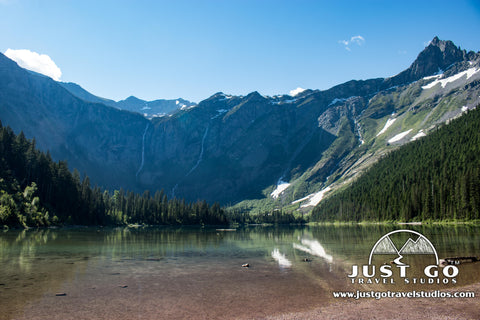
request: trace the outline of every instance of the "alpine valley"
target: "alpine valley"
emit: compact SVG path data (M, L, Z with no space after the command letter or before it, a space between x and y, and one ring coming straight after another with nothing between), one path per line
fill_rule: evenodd
M243 97L218 93L197 104L182 99L145 101L132 97L118 102L94 96L75 84L58 82L46 77L23 69L0 53L0 119L3 125L12 127L15 132L23 131L26 137L34 138L39 149L49 152L54 160L67 160L70 167L88 175L93 183L111 190L120 188L137 191L163 189L169 196L191 200L204 199L212 203L216 201L243 211L257 212L278 209L308 212L325 197L331 196L346 186L384 155L402 145L427 135L441 125L477 106L480 101L480 53L460 49L453 42L440 40L436 36L407 69L392 77L350 81L325 90L305 90L295 95L264 96L255 91Z

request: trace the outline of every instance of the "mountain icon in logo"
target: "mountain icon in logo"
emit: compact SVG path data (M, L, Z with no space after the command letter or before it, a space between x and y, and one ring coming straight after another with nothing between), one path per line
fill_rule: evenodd
M374 254L397 254L399 253L397 249L390 238L391 237L386 236L381 239L374 248Z
M402 248L399 252L401 254L435 254L434 250L430 243L426 241L426 237L420 237L415 241L414 241L410 238L407 240Z
M388 233L381 237L375 244L372 249L370 253L369 260L369 264L372 264L372 257L377 254L380 255L399 255L399 258L393 261L399 261L404 256L402 255L416 254L435 255L436 264L438 265L438 255L435 248L432 244L425 236L418 232L411 230L397 230ZM398 233L409 233L410 235L407 241L403 245L399 251L391 239L390 236ZM413 240L414 236L417 236L416 240Z

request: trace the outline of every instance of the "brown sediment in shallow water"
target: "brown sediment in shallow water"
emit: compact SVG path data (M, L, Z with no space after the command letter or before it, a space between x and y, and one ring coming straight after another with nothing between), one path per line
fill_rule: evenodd
M291 288L291 280L283 282L281 278L263 280L248 270L241 268L242 272L231 274L231 282L224 280L216 281L210 278L177 278L176 282L162 283L159 278L145 277L141 275L118 278L115 284L108 281L95 282L95 286L87 282L78 288L75 284L63 286L67 295L58 297L53 293L45 293L42 299L30 303L15 319L182 319L333 319L480 319L480 283L453 289L442 289L442 291L468 291L475 292L476 298L392 298L351 300L353 299L332 299L330 291L318 296L318 287L306 285L303 293ZM173 289L178 294L172 295L168 292ZM275 280L275 286L270 286L271 280ZM252 280L257 283L252 287Z
M105 274L104 279L83 277L81 282L71 282L64 284L61 288L63 296L57 296L55 292L45 292L42 298L32 301L20 312L8 319L120 319L243 319L266 317L270 315L302 310L306 310L308 306L322 304L330 299L329 294L317 285L312 285L309 280L289 272L273 274L270 266L257 263L250 268L243 268L238 264L229 268L218 267L215 274L200 272L193 267L188 270L168 270L169 274L143 268L143 273L130 272L129 274ZM292 281L298 285L292 285Z

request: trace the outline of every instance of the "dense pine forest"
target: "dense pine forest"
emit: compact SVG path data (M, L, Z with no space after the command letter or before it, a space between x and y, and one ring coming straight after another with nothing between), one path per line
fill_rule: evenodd
M65 161L54 162L49 154L38 151L35 147L35 140L30 141L26 139L23 133L17 135L8 127L3 127L0 122L0 225L23 227L58 225L64 224L95 225L119 225L131 223L167 225L190 224L223 224L227 223L225 212L218 204L209 205L204 201L190 203L177 199L168 199L163 191L159 191L152 195L147 190L141 195L116 189L112 194L98 186L91 188L88 175L81 179L78 171L70 172Z
M322 201L312 212L312 221L386 221L390 220L405 221L454 220L468 221L480 218L480 112L478 108L436 129L426 137L406 145L390 153L369 169L349 187Z

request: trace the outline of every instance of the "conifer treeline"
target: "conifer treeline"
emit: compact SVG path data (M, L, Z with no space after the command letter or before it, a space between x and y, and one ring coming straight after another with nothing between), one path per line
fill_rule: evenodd
M38 151L35 147L35 140L30 141L26 139L23 133L15 135L11 128L2 126L0 121L0 225L19 226L45 226L57 224L105 225L135 223L175 225L180 224L225 224L227 221L224 210L217 204L209 205L204 201L193 203L187 203L183 200L173 199L168 199L162 190L157 192L152 196L147 190L141 195L117 189L112 195L98 187L91 188L88 175L82 181L78 171L70 172L65 161L54 162L49 154Z
M375 221L395 220L406 221L443 220L451 219L465 220L480 219L480 112L477 108L417 141L410 143L391 153L374 165L348 188L322 201L313 211L311 220L318 221L334 220L345 221L360 221L364 220Z

